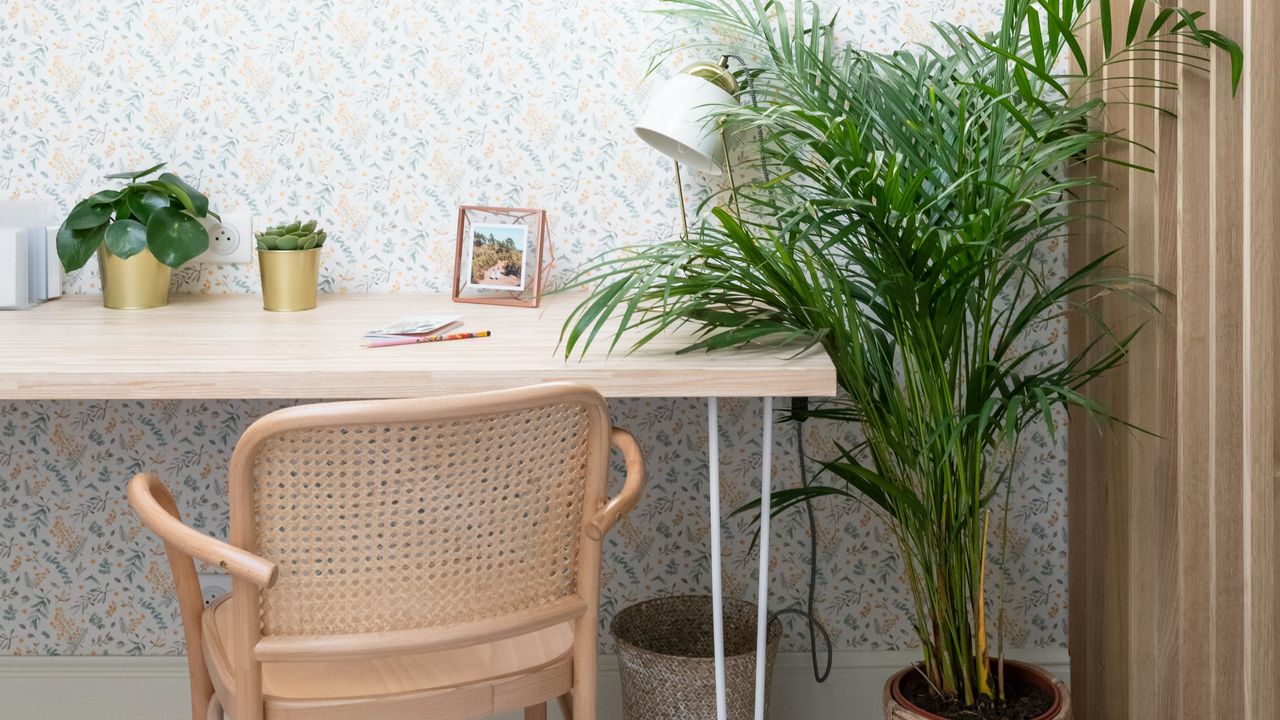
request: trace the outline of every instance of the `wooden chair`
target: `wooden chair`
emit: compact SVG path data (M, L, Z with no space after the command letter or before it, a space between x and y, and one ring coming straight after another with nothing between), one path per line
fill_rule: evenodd
M506 391L455 397L307 405L271 413L250 426L234 449L229 475L230 544L182 525L174 500L155 475L137 475L128 486L129 502L144 524L163 539L178 593L188 650L193 720L219 717L224 710L232 720L361 718L369 720L476 718L523 707L526 719L546 718L546 702L555 699L577 720L595 720L600 538L637 502L643 487L643 462L633 436L611 426L607 402L590 387L560 383ZM222 568L232 575L233 593L204 608L192 557ZM627 470L624 488L613 500L606 499L610 445L622 450Z

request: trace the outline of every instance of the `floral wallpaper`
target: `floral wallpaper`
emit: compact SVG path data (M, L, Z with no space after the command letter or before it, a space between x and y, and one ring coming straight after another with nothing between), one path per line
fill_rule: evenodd
M460 204L524 205L549 209L560 274L611 248L663 236L678 218L669 166L627 130L656 83L646 78L651 44L670 30L648 0L474 0L452 3L382 0L378 2L9 0L0 3L0 197L48 197L63 212L108 172L163 160L210 195L215 210L248 208L259 226L301 215L314 216L332 231L324 260L323 289L334 292L442 292L449 280L456 208ZM235 401L0 402L0 654L175 654L183 652L178 612L160 544L131 516L122 489L129 475L144 468L163 474L189 523L226 534L225 467L235 440L255 418L291 402ZM705 405L696 399L651 399L614 402L616 423L636 432L649 461L650 488L640 507L609 536L604 567L604 623L620 607L652 596L709 590ZM1066 639L1065 451L1041 432L1026 438L1010 508L1007 631L1010 646L1062 646ZM898 649L912 645L908 606L897 548L870 511L853 503L821 503L819 507L819 613L841 649ZM989 27L1000 0L847 0L838 4L850 41L882 49L928 39L933 18ZM759 482L761 402L724 400L719 427L726 508L753 500ZM776 522L773 542L771 607L797 606L806 596L808 525L795 512ZM257 293L254 266L190 266L177 273L178 292ZM755 562L746 525L733 519L726 534L726 592L753 598ZM795 429L775 427L775 487L798 483ZM807 454L828 457L843 430L813 421L805 426ZM66 281L69 292L96 292L93 263ZM791 627L785 647L802 648L800 627ZM706 178L686 177L690 194L706 186Z
M180 401L0 402L0 654L165 654L182 652L180 620L161 545L134 518L124 498L123 484L135 471L158 471L173 491L186 521L225 538L227 521L225 468L237 437L256 417L293 403L258 401ZM603 567L604 625L618 608L653 596L709 591L705 403L689 399L639 399L614 403L615 424L635 432L645 453L650 481L642 504L608 536ZM897 649L910 646L909 607L896 546L869 510L849 502L819 503L819 612L841 649ZM1031 436L1022 451L1020 479L1010 511L1008 638L1011 647L1065 643L1065 465L1061 451L1041 434ZM758 496L762 402L726 399L720 401L720 431L724 507L735 509ZM797 606L807 595L808 525L797 511L775 521L771 557L771 608ZM731 595L754 598L756 562L746 521L737 518L726 525L725 589ZM794 426L780 423L775 429L775 487L794 486L799 479ZM843 437L835 426L810 420L805 426L805 447L809 457L830 457ZM802 628L793 626L787 635L790 650L802 647ZM614 488L621 485L620 458L615 457Z

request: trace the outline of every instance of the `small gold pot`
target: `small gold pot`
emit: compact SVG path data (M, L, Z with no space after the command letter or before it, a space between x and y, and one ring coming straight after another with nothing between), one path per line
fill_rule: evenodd
M168 304L170 284L172 269L158 261L148 248L127 259L123 259L111 253L102 244L97 251L103 295L103 306L110 309L130 310L162 307Z
M313 309L317 306L318 281L321 247L307 250L294 250L258 251L264 310L286 312L301 311Z

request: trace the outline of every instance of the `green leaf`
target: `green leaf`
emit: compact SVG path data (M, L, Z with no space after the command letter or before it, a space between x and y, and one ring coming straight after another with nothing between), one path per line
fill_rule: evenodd
M1191 11L1181 8L1173 8L1180 20L1172 27L1171 31L1175 33L1184 30L1197 28L1199 19L1207 15L1206 11Z
M142 251L148 244L148 235L146 226L136 220L126 219L116 221L107 227L104 238L107 249L114 255L123 259L131 257Z
M1099 7L1099 14L1101 35L1103 46L1103 54L1104 58L1110 58L1112 54L1112 13L1110 0L1097 0Z
M105 176L108 179L119 179L134 180L150 174L164 167L167 164L163 162L144 170L123 172L110 174Z
M1172 8L1165 8L1160 11L1149 28L1147 36L1149 39L1155 37L1162 29L1169 19L1175 15L1176 10Z
M852 485L895 517L902 517L907 515L926 516L926 511L919 499L906 487L873 471L851 462L833 462L823 463L823 467ZM851 453L846 453L846 457L851 457Z
M1046 70L1045 63L1048 59L1045 53L1042 25L1039 15L1033 7L1029 6L1027 12L1027 26L1033 58L1037 67L1042 73Z
M89 198L76 205L66 219L65 224L68 228L77 230L93 228L106 223L110 218L113 212L113 208L110 204L94 203Z
M109 204L114 202L119 199L122 193L115 190L105 190L94 194L83 202L95 205L102 204Z
M1244 57L1242 48L1238 43L1215 31L1203 31L1199 34L1206 40L1206 47L1215 46L1227 53L1231 62L1232 91L1234 95L1238 91L1242 77L1244 66Z
M208 199L200 192L177 176L171 173L164 173L159 176L158 180L178 188L190 201L183 203L188 209L194 211L199 218L208 214Z
M168 196L150 189L138 189L130 193L127 200L129 212L138 220L145 225L156 210L169 207L169 201Z
M771 516L777 516L794 506L802 502L833 496L844 498L857 497L848 491L837 488L818 486L792 488L775 491L770 494L771 502ZM755 499L732 511L731 516L736 516L754 511L758 514L753 518L753 522L758 522L762 503L760 499Z
M191 213L195 213L195 207L189 195L180 187L169 183L158 180L148 181L146 185L150 187L176 202L184 209Z
M102 243L106 228L105 224L86 229L71 229L65 222L60 228L56 237L57 252L65 270L69 272L81 269Z
M176 269L208 249L209 239L208 234L203 225L185 212L172 208L164 208L155 211L146 225L148 246L158 261Z
M1133 0L1130 11L1129 20L1126 37L1126 45L1132 45L1138 34L1145 9L1147 0Z
M1057 13L1046 11L1046 21L1052 31L1056 33L1060 40L1066 44L1081 73L1086 74L1090 71L1090 64L1076 36L1073 28Z

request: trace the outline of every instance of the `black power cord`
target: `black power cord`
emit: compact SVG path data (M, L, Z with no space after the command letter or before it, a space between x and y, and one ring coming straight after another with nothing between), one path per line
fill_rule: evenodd
M834 646L828 631L815 614L818 553L818 543L817 522L810 498L805 498L804 504L810 531L808 596L806 609L788 608L776 611L769 616L770 623L785 615L795 615L806 619L808 626L809 650L816 682L822 683L829 678L832 669ZM808 398L792 398L791 412L795 427L801 484L807 488L811 483L806 466L806 459L803 441L803 425L808 416ZM819 632L822 636L827 656L825 669L819 670L816 636Z
M724 54L722 58L722 64L727 69L729 59L736 61L743 69L743 87L748 91L753 109L759 110L759 102L756 88L753 81L750 77L749 67L741 56L734 54ZM760 164L764 181L766 186L772 181L772 174L764 157L763 151L765 142L765 134L763 125L756 125L756 139L762 150L761 160Z

